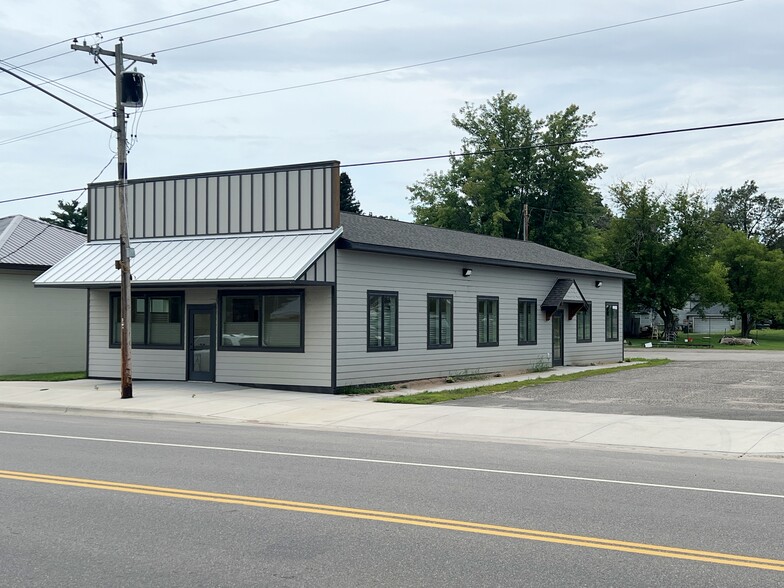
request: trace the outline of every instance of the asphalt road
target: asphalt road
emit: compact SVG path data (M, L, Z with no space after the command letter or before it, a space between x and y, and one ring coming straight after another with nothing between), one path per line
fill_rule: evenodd
M773 421L784 422L784 354L777 355L774 359L749 356L737 351L733 359L713 360L704 355L690 360L678 360L664 366L625 371L590 377L571 382L546 384L493 395L468 398L447 403L464 406L498 407L519 409L588 412L611 414L657 415L681 417Z
M740 586L781 586L784 576L784 463L780 460L743 460L667 454L620 452L272 428L260 426L230 426L80 417L0 411L0 586Z

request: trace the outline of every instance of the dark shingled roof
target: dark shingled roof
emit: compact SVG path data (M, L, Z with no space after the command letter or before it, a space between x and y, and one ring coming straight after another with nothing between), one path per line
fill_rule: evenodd
M71 230L20 215L0 218L0 266L9 266L13 265L24 266L48 267L53 265L72 252L86 241L86 236Z
M630 279L635 278L633 274L531 242L500 238L390 220L341 212L341 221L344 231L338 245L342 248L468 262L552 271L558 271Z

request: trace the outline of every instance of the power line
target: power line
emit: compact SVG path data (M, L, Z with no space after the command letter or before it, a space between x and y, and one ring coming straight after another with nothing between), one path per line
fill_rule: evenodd
M113 130L112 126L105 123L101 120L50 92L31 82L9 70L1 66L0 65L0 70L35 88L84 115L91 119L108 128Z
M99 67L90 69L49 80L41 85L59 82L63 80L93 72L102 69ZM0 97L29 89L26 85L18 88L0 93ZM19 69L24 66L15 66L9 69Z
M22 249L39 237L48 229L52 226L50 223L46 223L43 229L13 250L8 253L0 258L0 262L8 258Z
M255 8L279 2L282 0L267 0L267 1L243 7L197 18L152 28L128 33L124 34L123 37L128 37L171 28L179 26L230 14ZM118 37L110 40L116 40Z
M202 7L166 16L139 22L131 24L104 30L103 33L108 33L123 29L130 28L181 16L236 2L238 0L227 0L212 4ZM53 47L65 43L69 42L74 38L78 38L90 36L95 33L86 33L88 34L71 36L66 39L34 49L9 57L4 60L10 60ZM60 54L62 55L71 54L69 53Z
M0 201L0 204L4 204L12 202L28 200L51 196L82 191L84 188L74 188L76 189L71 189L52 192L46 193L23 197L14 198Z
M44 83L40 85L52 84L74 96L84 99L102 107L111 108L110 104L95 99L88 95L71 88L54 80L47 78L29 70L16 66L4 60L0 60L0 63L8 66L11 71L19 71Z
M784 122L784 116L779 118L763 119L694 127L681 128L622 135L618 135L588 139L580 139L568 141L528 145L490 150L481 150L472 152L454 153L443 155L426 156L385 160L379 160L355 163L341 164L341 168L363 167L423 161L481 155L491 155L497 153L564 146L580 144L632 139L673 134L691 132L764 124L779 122ZM70 192L77 192L83 188L73 189L0 201L0 204L43 197Z
M0 141L0 146L2 146L29 139L85 125L90 123L90 120L86 120L79 118L81 119L76 119L23 135L6 140ZM105 119L112 118L111 114L103 117ZM101 113L94 115L99 117Z
M601 137L592 139L587 138L560 142L544 143L497 149L457 153L452 153L445 155L438 155L365 162L341 165L341 168L357 167L403 163L482 155L490 155L498 153L510 152L592 143L639 138L700 131L773 123L778 122L784 122L784 116L779 118L763 119L694 127L681 128L658 131Z
M730 0L728 1L685 10L668 13L571 33L495 48L401 66L313 82L305 83L273 89L193 102L150 109L149 112L192 106L243 98L345 81L426 66L529 46L623 27L720 7L746 1L747 0ZM172 51L196 45L259 31L248 32L160 50L156 52ZM100 68L93 68L70 76L82 75ZM23 90L23 88L0 94L0 96ZM63 53L53 57L69 54Z
M374 2L345 9L287 22L262 28L217 38L210 39L189 44L178 47L174 47L151 53L150 54L176 50L203 44L265 31L310 21L356 10L388 2L390 0L378 0ZM39 131L35 131L24 135L1 141L0 146L43 135L49 132L56 132L72 127L70 126L64 126L61 128L49 128ZM251 8L268 4L281 0L268 0L268 1L244 8ZM158 28L167 28L170 26L176 26L183 23L177 23ZM101 68L94 68L80 73L87 73ZM219 15L211 15L211 16L193 20L201 20ZM12 69L18 69L23 66L16 66ZM151 109L151 112L162 109ZM227 12L235 12L242 9L236 10ZM82 74L73 74L71 77ZM3 71L11 73L8 69ZM18 89L11 92L20 91ZM153 31L158 29L149 29ZM141 31L145 33L150 31ZM62 125L55 125L59 127Z
M389 2L391 0L376 0L376 1L365 4L300 19L243 32L223 36L205 40L168 48L155 51L156 54L183 49L242 36L289 26L349 12Z
M267 0L267 1L244 7L167 25L134 32L127 33L123 36L137 35L178 26L258 7L278 2L282 0ZM197 9L196 9L120 27L116 27L102 32L106 33L169 19L238 1L236 0L229 0ZM9 60L55 46L70 41L68 39L16 55L0 61L7 63ZM44 58L19 66L14 66L10 69L20 69L27 66L71 54L67 52ZM85 74L100 68L95 68L54 80L48 80L49 84L66 78ZM14 90L0 94L1 96L26 89L27 88L19 88ZM103 41L108 42L119 39L121 37L114 37ZM85 37L91 35L78 35L72 38ZM92 35L101 35L101 33L92 33ZM31 75L36 75L29 72L25 72Z
M720 7L745 1L746 0L731 0L726 2L629 21L540 39L511 45L410 64L333 78L247 93L149 109L148 112L153 112L200 105L300 89L384 74L474 57L575 37L633 25L709 9ZM192 45L186 45L181 47L166 49L155 53L187 47Z
M210 99L148 109L148 113L219 102L281 92L291 90L311 87L399 71L508 50L593 33L671 17L720 7L745 1L746 0L730 0L730 1L639 19L532 41L491 49L385 69L311 82L231 96ZM0 146L70 128L69 125L62 128L56 128L52 127L9 139L0 141ZM193 44L165 49L157 52L171 51L199 44L213 41L218 39L214 39ZM67 77L85 74L100 68L94 68ZM299 20L284 24L293 24Z

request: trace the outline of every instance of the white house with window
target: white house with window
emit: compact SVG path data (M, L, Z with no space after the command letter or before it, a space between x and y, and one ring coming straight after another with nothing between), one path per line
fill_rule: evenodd
M344 386L446 376L451 374L517 371L544 362L554 365L617 362L624 358L618 319L622 311L623 281L634 275L533 243L489 237L339 212L339 162L331 161L289 166L134 180L129 182L128 209L131 246L133 374L138 379L201 380L330 393ZM36 280L36 287L81 288L89 291L88 333L88 376L119 377L119 273L114 264L119 255L119 221L114 182L89 185L90 221L88 242Z

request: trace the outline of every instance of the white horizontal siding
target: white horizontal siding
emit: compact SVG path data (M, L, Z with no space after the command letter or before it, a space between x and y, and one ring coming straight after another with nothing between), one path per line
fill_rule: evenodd
M305 353L216 351L216 382L303 387L331 387L331 288L305 288ZM90 350L89 373L91 377L116 378L120 376L120 349L109 347L109 291L94 289L91 293L90 318ZM135 379L186 380L187 356L186 349L176 350L133 348L132 353L132 372ZM195 304L217 304L218 296L217 289L185 289L186 348L187 344L187 306Z
M602 278L602 284L600 288L595 287L596 279L574 277L586 300L592 303L592 335L590 343L577 343L576 319L564 321L564 357L566 365L586 365L623 360L622 334L623 300L622 281ZM614 302L619 304L619 323L618 331L619 341L606 341L605 318L605 302Z
M216 361L216 380L220 382L266 385L306 387L331 387L331 319L332 313L331 288L325 287L305 288L305 298L304 353L228 351L218 351Z
M109 292L105 290L91 290L90 295L89 341L89 355L88 376L99 378L119 378L121 374L120 367L121 357L120 348L109 348ZM149 349L133 348L131 354L132 377L140 379L167 380L185 380L185 350Z
M78 371L85 369L86 348L86 327L87 301L86 292L82 290L71 290L34 288L32 281L41 272L20 270L0 270L0 375Z
M489 266L471 265L472 275L468 278L461 275L464 264L397 256L338 250L338 331L337 386L425 378L468 373L484 373L527 369L534 363L551 361L552 329L539 307L558 278L575 278L587 300L594 302L594 340L575 349L576 321L564 320L565 364L620 361L622 357L622 342L604 343L604 300L621 302L621 281L604 278L602 288L595 288L595 280L566 274ZM398 351L367 352L367 290L398 291L399 318ZM453 295L454 345L452 349L427 349L427 293ZM499 300L499 345L495 347L477 347L477 296L497 296ZM517 345L517 298L534 298L537 303L537 345Z

